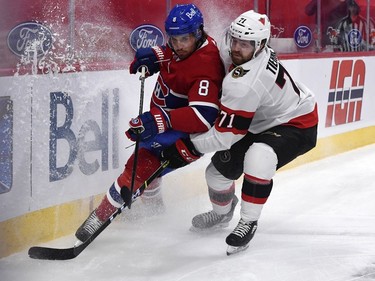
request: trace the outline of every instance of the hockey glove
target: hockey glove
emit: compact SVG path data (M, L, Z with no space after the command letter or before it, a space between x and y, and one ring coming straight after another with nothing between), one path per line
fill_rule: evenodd
M139 136L139 140L146 140L156 135L164 132L171 127L169 117L167 113L163 109L159 107L152 107L151 110L140 115L136 118L131 119L129 123L130 128L126 132L126 136L131 140L135 142Z
M171 146L167 148L161 152L161 159L164 161L168 159L169 163L168 167L175 169L185 166L195 161L204 155L198 151L194 146L190 139L186 138L187 139L179 139Z
M146 76L150 76L156 73L160 70L160 67L159 62L163 60L164 60L164 52L166 48L165 46L153 46L155 47L142 48L137 50L135 56L135 57L131 64L129 68L130 73L132 74L136 74L140 70L142 66L146 66Z

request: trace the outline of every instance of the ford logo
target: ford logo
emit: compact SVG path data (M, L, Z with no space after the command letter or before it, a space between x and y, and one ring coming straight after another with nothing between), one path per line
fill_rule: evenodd
M139 49L144 48L156 46L164 45L164 35L162 31L157 27L156 26L147 24L148 25L142 25L133 30L131 34L130 35L130 44L132 48L136 51Z
M45 55L52 46L52 33L49 28L41 24L34 22L25 22L14 27L9 33L7 39L7 43L9 48L16 56L34 55L36 51L38 57Z
M301 48L305 48L309 46L312 40L312 33L309 27L305 26L300 26L295 30L294 35L294 40L297 46Z
M358 48L361 44L362 40L362 36L359 30L355 29L353 29L349 32L348 37L349 45L353 48Z

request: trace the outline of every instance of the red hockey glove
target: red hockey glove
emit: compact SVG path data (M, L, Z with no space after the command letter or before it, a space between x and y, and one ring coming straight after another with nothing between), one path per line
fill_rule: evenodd
M140 70L142 66L146 66L146 76L150 76L156 73L160 70L160 66L159 62L163 60L164 60L164 52L166 48L165 46L153 46L155 47L144 48L138 49L136 52L135 57L131 64L129 68L129 72L132 74L136 74Z
M151 110L140 115L136 118L131 119L129 123L130 129L126 131L126 135L131 141L136 141L138 137L142 140L146 140L156 135L164 132L171 127L169 117L167 113L163 109L159 107L153 107Z
M168 167L175 169L185 166L195 161L204 155L198 151L194 146L190 139L186 138L187 139L179 139L171 146L167 148L161 152L161 159L164 161L168 159L169 163Z

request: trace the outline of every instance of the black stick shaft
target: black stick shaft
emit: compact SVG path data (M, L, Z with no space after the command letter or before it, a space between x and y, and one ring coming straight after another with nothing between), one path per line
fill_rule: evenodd
M134 159L132 173L130 194L133 194L134 190L135 181L136 175L136 170L138 162L138 153L139 149L140 137L141 136L137 135L136 144L135 142ZM141 74L140 78L141 82L140 97L139 110L139 114L140 116L143 112L144 91L145 78L147 77L145 75L146 71L146 67L142 66L141 69ZM129 210L131 208L132 200L130 200L128 206Z

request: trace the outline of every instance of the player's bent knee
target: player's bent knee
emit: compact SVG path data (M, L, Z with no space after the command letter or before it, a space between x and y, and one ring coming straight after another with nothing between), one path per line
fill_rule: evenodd
M278 159L276 154L272 147L264 143L253 143L250 147L246 153L245 157L244 166L244 173L248 174L260 179L271 179L275 175L278 162Z

